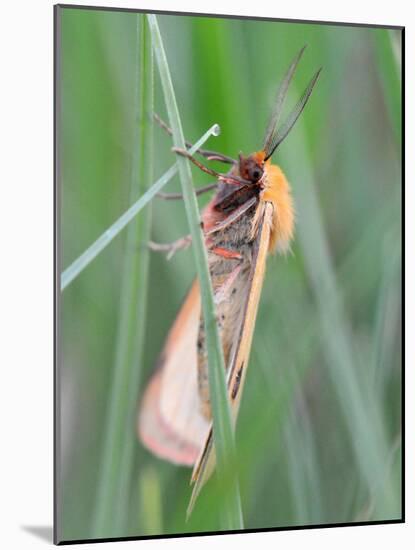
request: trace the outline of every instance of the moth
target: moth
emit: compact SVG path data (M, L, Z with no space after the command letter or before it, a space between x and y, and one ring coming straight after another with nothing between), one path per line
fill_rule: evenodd
M246 156L240 154L237 160L212 151L198 150L200 156L232 165L227 173L219 173L202 164L185 150L175 151L187 157L202 170L215 177L215 194L202 213L202 223L215 301L217 322L225 359L228 394L233 422L236 421L247 369L256 316L265 272L266 260L269 253L288 251L293 235L294 227L294 208L289 183L280 167L271 163L271 157L293 127L309 99L322 68L315 73L302 95L283 123L279 124L283 105L290 84L305 47L294 58L279 87L261 150ZM187 295L168 336L154 373L144 393L138 417L138 434L143 444L156 455L173 463L194 467L191 480L194 485L188 510L189 514L202 487L214 470L215 463L209 391L207 353L199 287L196 279ZM169 245L154 245L154 248L173 252L190 244L188 236ZM172 132L165 124L159 120L166 130ZM211 190L211 185L198 191Z

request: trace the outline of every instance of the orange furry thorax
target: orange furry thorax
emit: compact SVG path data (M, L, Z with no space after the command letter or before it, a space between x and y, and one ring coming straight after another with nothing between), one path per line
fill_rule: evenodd
M290 186L282 170L278 165L272 164L268 159L264 164L263 190L260 194L260 201L273 203L274 211L269 249L271 251L285 252L289 250L294 231L294 209Z

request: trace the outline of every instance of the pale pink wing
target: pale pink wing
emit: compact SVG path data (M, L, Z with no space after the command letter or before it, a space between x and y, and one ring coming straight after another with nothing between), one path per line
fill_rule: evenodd
M197 339L201 309L200 296L198 283L194 282L170 331L156 371L153 375L144 394L138 418L138 433L143 444L156 455L173 463L191 466L195 463L209 430L209 424L200 411L199 395L197 385Z

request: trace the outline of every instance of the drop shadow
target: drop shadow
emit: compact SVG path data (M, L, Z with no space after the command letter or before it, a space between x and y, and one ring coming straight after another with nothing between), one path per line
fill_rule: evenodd
M27 532L47 542L52 544L53 542L53 530L52 526L21 526L22 529Z

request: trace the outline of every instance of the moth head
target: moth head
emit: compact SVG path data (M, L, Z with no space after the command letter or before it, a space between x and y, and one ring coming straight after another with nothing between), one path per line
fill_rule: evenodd
M264 172L264 156L261 151L260 153L254 153L245 158L240 152L239 157L239 170L240 176L244 179L249 181L253 184L257 184L263 176Z

